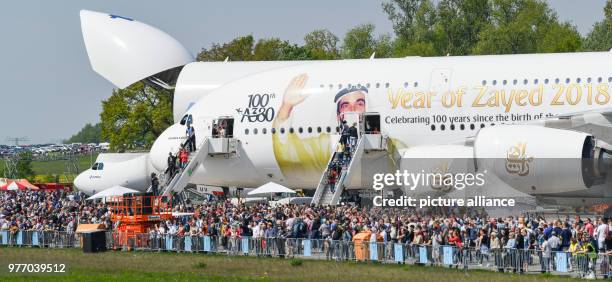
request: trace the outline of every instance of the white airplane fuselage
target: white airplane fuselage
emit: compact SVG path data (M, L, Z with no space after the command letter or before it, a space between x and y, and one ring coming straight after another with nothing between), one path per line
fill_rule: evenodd
M231 156L207 156L191 175L190 183L218 186L255 187L273 181L297 189L313 189L317 187L328 156L335 148L338 138L336 130L342 113L376 113L380 115L379 133L403 145L402 149L436 145L464 144L482 129L502 125L544 123L547 118L582 112L604 112L612 110L612 52L584 53L511 55L381 59L285 62L196 62L185 65L178 76L174 97L174 124L156 140L148 157L150 167L143 176L147 179L150 172L162 173L166 168L168 152L175 153L185 138L185 125L178 123L186 116L191 116L198 147L205 138L212 138L212 127L219 118L233 118L233 137L239 141L238 152ZM96 180L91 175L105 172L88 170L75 181L77 187L91 186L87 179ZM104 185L122 184L121 179L108 178Z

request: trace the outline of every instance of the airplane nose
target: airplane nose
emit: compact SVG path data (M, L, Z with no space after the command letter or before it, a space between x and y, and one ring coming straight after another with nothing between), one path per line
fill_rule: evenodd
M151 148L150 153L150 161L154 168L158 171L164 171L167 167L167 160L169 153L177 154L181 144L185 141L186 137L185 130L185 126L177 123L171 126L164 131L156 140Z
M88 179L84 176L85 172L83 172L76 177L73 182L75 188L76 188L81 191L82 191L87 194L90 194L91 190L89 186L88 188Z

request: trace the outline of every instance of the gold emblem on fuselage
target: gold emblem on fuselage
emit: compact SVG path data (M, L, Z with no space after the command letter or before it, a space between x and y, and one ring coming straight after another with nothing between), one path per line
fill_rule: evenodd
M510 147L507 152L506 157L506 169L508 173L512 174L516 174L520 176L525 176L529 174L530 170L530 164L533 160L533 157L527 156L526 151L526 143L519 142L517 145Z

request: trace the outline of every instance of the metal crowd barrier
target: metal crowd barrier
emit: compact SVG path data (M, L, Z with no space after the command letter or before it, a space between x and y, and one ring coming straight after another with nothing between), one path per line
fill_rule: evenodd
M153 233L147 234L138 234L129 240L122 240L119 233L106 232L107 249L166 252L216 253L230 255L297 258L344 261L368 261L373 262L443 266L467 269L483 269L507 272L526 273L551 272L585 278L612 277L612 255L562 252L544 252L539 250L507 248L494 249L482 248L459 248L455 246L438 246L407 244L388 242L370 242L336 241L321 239L281 238L228 237L220 236L188 236L162 235ZM0 231L0 246L18 247L75 248L81 247L81 237L74 233L41 231ZM120 245L128 241L129 246Z
M16 231L2 230L0 233L0 246L22 247L36 247L59 248L81 248L81 236L73 232L45 231L36 231L32 230L24 231Z

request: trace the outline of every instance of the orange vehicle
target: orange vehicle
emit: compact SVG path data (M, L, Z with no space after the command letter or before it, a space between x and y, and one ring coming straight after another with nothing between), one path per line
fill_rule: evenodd
M172 198L169 196L155 196L151 193L137 194L128 193L121 196L112 197L110 201L111 219L114 229L113 236L115 248L119 246L123 248L131 249L134 247L145 247L146 242L140 242L136 234L146 233L158 223L163 222L172 218Z

